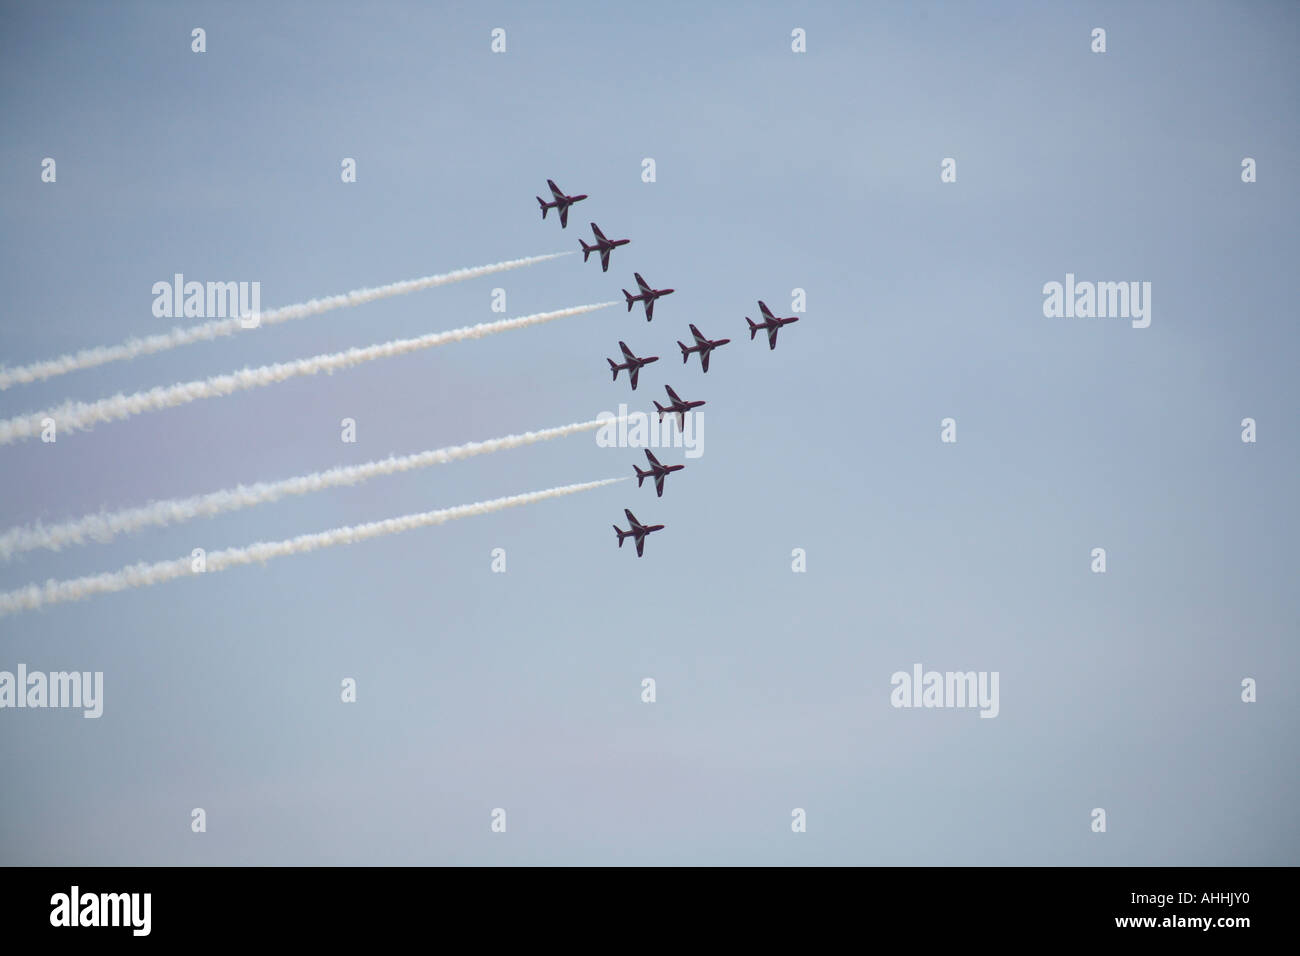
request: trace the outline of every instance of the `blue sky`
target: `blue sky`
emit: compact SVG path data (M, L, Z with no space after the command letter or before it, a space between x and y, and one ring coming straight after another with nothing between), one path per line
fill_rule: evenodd
M0 619L0 669L104 671L104 717L61 711L0 711L0 861L22 864L1296 864L1297 854L1296 446L1296 8L1287 4L756 4L710 12L691 5L57 4L5 9L0 34L0 275L11 305L0 320L0 360L11 366L171 327L150 314L152 283L170 278L261 281L263 307L520 256L575 249L588 221L629 239L605 274L579 256L0 392L1 416L489 320L491 289L505 288L510 316L618 298L634 272L676 291L649 322L620 308L144 416L58 439L0 447L0 526L46 521L581 420L677 391L706 401L704 451L656 497L632 482L445 526ZM1 565L0 589L631 472L640 451L602 448L588 434ZM890 707L891 674L925 668L1000 672L1000 715ZM1152 283L1152 322L1044 318L1042 285L1066 277ZM807 290L807 311L772 352L743 333L760 297L785 316L795 287ZM662 358L633 394L606 369L619 341ZM704 374L675 355L689 322L731 342ZM639 562L610 532L625 507L665 527ZM546 178L589 196L563 230L535 207ZM1092 548L1107 548L1107 574L1089 572ZM342 678L358 680L358 703L339 702ZM340 183L341 158L357 159L358 182ZM508 833L489 832L494 807L508 810ZM190 833L191 808L207 810L208 832ZM942 158L957 159L957 183L939 182ZM507 53L488 51L493 27L507 30ZM357 443L339 442L343 417L358 421ZM1107 833L1089 831L1092 808L1107 809ZM939 442L943 418L957 420L957 444ZM1244 677L1258 680L1258 703L1240 702ZM1240 442L1242 418L1258 421L1258 442ZM794 807L808 811L808 833L790 832ZM1258 183L1240 182L1245 156L1258 161ZM642 678L657 680L657 703L640 702ZM806 549L808 572L791 573L791 549ZM57 159L57 183L39 181L45 156ZM207 53L190 52L194 26L207 30ZM1107 29L1107 53L1088 50L1096 26ZM790 51L793 28L807 30L807 54ZM508 572L490 572L495 547L507 549ZM642 158L656 159L657 182L641 182Z

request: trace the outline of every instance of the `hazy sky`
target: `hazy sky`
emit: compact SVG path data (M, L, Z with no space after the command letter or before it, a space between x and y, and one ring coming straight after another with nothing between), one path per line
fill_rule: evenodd
M576 248L590 221L631 242L604 273L578 256L0 392L0 417L489 320L492 288L506 289L509 316L619 298L635 271L676 291L648 322L621 306L592 314L0 449L0 529L567 423L678 393L704 401L703 454L670 478L663 499L632 482L420 531L0 619L0 669L103 671L104 716L65 710L0 710L0 862L24 864L1293 864L1300 862L1296 434L1297 8L1292 3L977 4L902 1L882 4L444 4L7 4L0 13L1 362L12 366L173 327L151 313L153 283L172 277L261 282L263 307L504 259ZM600 448L591 433L0 565L0 590L633 471L640 450ZM891 674L924 669L999 672L1000 712L891 707ZM1115 318L1045 318L1044 283L1081 280L1151 282L1150 328ZM760 297L785 316L799 287L808 309L771 350L744 334ZM589 195L563 230L535 206L547 178ZM633 392L606 369L619 341L660 358ZM624 506L658 524L642 559L614 545ZM677 354L691 321L725 345L704 374ZM340 419L357 420L357 443L340 442ZM343 157L357 160L357 183L339 181ZM1107 30L1107 53L1090 52L1092 28ZM340 702L342 679L357 680L357 703ZM507 833L490 832L492 809L507 810ZM939 181L943 158L957 160L957 182ZM191 53L192 28L206 29L207 52ZM207 833L190 832L194 807L207 811ZM57 160L57 182L41 182L42 158ZM1242 679L1257 680L1258 702L1242 703ZM1256 160L1258 182L1241 182L1242 158ZM494 27L506 29L506 53L489 51ZM492 549L506 549L507 573L491 572Z

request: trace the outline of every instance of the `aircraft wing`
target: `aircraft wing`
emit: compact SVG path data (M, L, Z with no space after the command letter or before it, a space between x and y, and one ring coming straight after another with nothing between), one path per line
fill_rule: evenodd
M625 509L625 515L629 522L631 527L634 529L641 527L629 509Z
M658 473L655 478L655 485L658 497L662 497L664 484L664 473Z
M651 288L640 275L639 273L634 273L634 277L642 293L645 293L653 291Z
M594 234L600 241L604 242L608 241L604 235L599 229L597 225L591 221L590 226Z
M603 272L608 270L610 251L609 247L603 247L600 252L600 256L602 265L602 270Z
M711 350L706 349L701 351L701 356L702 372L707 373L709 366L709 362Z
M558 200L562 200L566 198L565 194L561 191L554 181L548 179L547 182L554 198Z
M766 320L771 321L775 318L768 307L760 300L758 303L761 313Z
M629 371L629 375L632 389L636 390L638 382L640 366L634 365Z
M704 344L708 341L702 334L695 325L691 324L689 327L697 345Z
M569 206L566 202L559 205L559 217L561 222L562 228L567 228L567 217Z
M770 349L774 349L777 340L777 336L780 326L779 324L774 324L768 327L768 333Z
M649 449L643 449L650 463L655 466L659 466L661 464Z
M651 321L653 316L654 304L654 299L649 299L644 302L647 321Z
M630 361L634 361L636 358L627 345L623 341L619 341L619 345L624 357Z
M645 542L645 534L637 535L636 542L637 553L638 557L642 556Z
M678 395L671 389L671 386L665 385L667 393L670 397L674 403L682 404L682 401Z

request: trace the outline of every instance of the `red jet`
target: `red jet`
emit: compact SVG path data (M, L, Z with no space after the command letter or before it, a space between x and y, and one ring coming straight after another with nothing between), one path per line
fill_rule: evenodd
M587 198L586 194L571 196L565 195L558 187L553 180L547 180L548 185L554 197L554 201L549 203L545 201L540 197L536 197L541 207L542 219L546 218L547 210L557 207L562 228L567 228L567 215L570 206Z
M671 404L667 407L660 405L656 400L654 404L659 414L659 421L662 421L663 415L669 413L675 413L679 415L679 425L684 431L684 417L686 412L693 408L705 405L704 401L685 402L669 386L665 385L666 390L671 400Z
M659 525L645 526L641 525L629 510L625 508L625 514L630 524L630 529L626 532L614 525L614 529L618 537L618 544L621 549L625 537L634 536L638 558L643 555L644 541L646 535L655 531L663 529L665 525Z
M638 479L638 487L640 487L645 478L653 477L658 497L662 497L664 485L664 479L667 474L684 469L685 465L666 466L660 463L650 450L646 448L645 453L651 467L644 472L634 464L634 469Z
M625 364L617 364L611 359L606 359L613 372L613 380L617 381L617 373L621 370L628 370L632 389L636 390L638 381L639 371L642 366L658 361L658 356L652 356L644 358L637 358L625 343L620 340L619 345L626 360Z
M580 239L580 244L584 253L584 262L588 260L589 255L593 252L599 252L603 272L608 270L610 252L616 247L628 244L630 240L626 239L614 240L608 240L593 221L590 226L597 240L595 245L589 245Z
M676 290L671 288L659 290L652 289L638 273L634 273L634 278L640 289L640 294L634 296L625 289L622 290L627 302L628 312L632 310L634 303L639 301L644 302L645 313L647 321L651 321L653 316L654 302L661 297L672 293Z
M709 359L711 350L722 345L729 343L731 339L710 340L705 337L693 323L689 327L696 343L694 347L689 347L680 341L677 342L682 352L683 364L687 362L691 353L699 352L703 371L707 373L709 366Z
M755 323L746 316L746 321L749 326L752 341L760 329L766 329L768 334L770 350L775 348L778 330L783 326L799 321L798 316L785 318L775 317L761 299L758 303L764 320L762 323Z

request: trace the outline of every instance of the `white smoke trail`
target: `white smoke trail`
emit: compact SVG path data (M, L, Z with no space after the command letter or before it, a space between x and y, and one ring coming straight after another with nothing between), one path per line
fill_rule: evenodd
M18 527L0 533L0 559L9 560L15 554L42 548L56 551L65 546L85 544L89 539L105 543L117 535L216 515L334 487L351 486L377 476L391 475L567 436L600 427L614 418L587 421L397 457L393 456L359 465L343 466L274 482L262 482L190 497L153 502L145 506L91 515L54 525Z
M166 582L177 578L218 571L284 556L304 553L341 544L347 544L443 523L460 518L481 515L546 499L577 493L630 479L620 477L564 486L433 511L413 514L360 525L344 527L276 542L264 542L207 554L205 572L195 572L191 557L128 566L118 571L68 580L53 580L0 594L0 616L54 604L83 599L98 594L109 593Z
M176 328L166 333L130 339L118 345L97 347L11 369L0 369L0 390L118 361L132 359L189 344L234 334L241 329L241 317L214 320L187 328ZM259 313L259 327L312 316L331 310L352 306L514 269L575 253L563 252L511 260L489 265L459 269L443 274L401 281L377 287L361 289Z
M160 386L145 392L117 396L93 402L69 402L57 408L0 421L0 445L40 435L44 419L53 419L59 431L85 430L99 423L123 419L139 414L273 384L297 377L335 371L378 359L390 357L582 314L605 308L618 303L604 302L491 322L329 354L265 366L172 386Z

